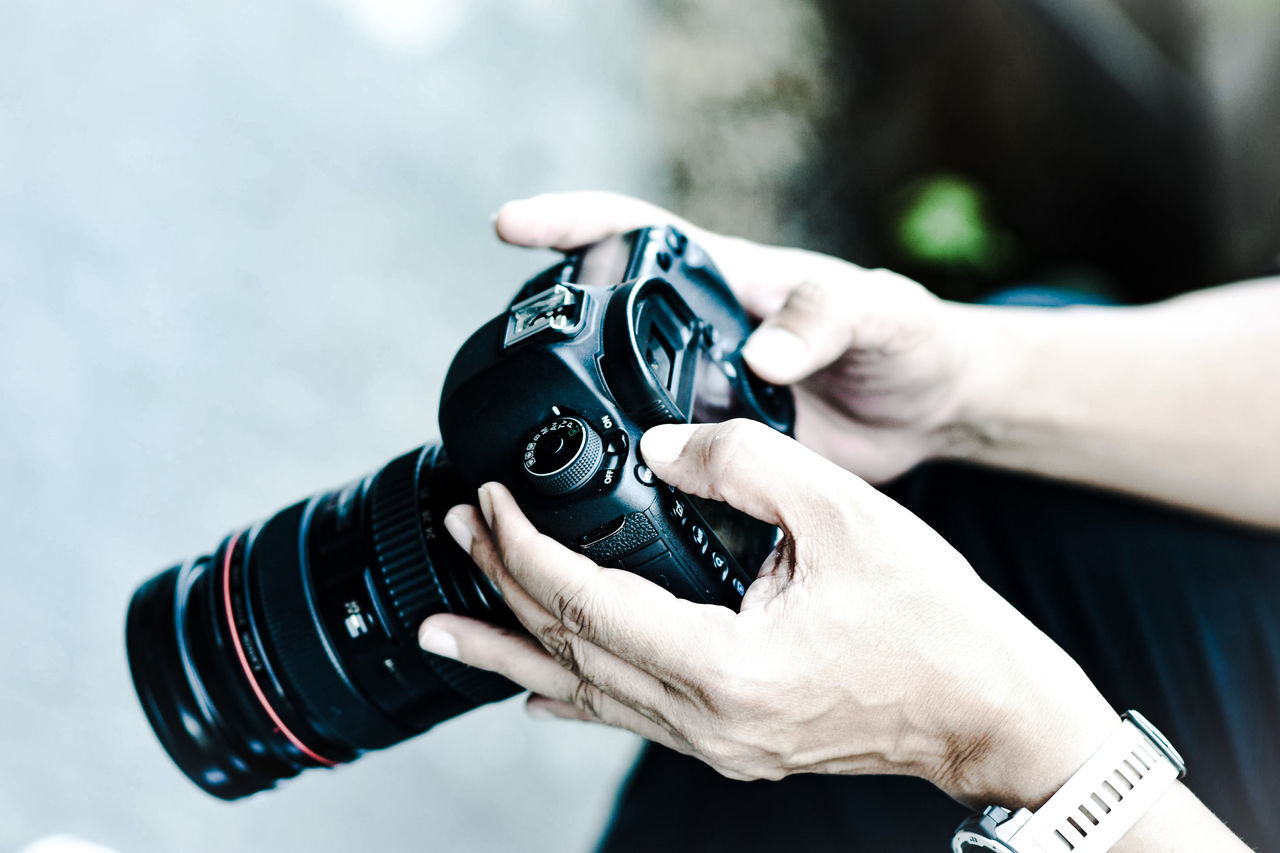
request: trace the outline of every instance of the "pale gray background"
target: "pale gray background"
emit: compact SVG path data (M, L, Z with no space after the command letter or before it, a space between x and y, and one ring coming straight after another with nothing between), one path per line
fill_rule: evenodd
M202 3L5 0L0 7L0 431L0 852L50 832L75 832L126 851L589 850L637 742L624 734L568 723L533 723L517 700L469 714L416 741L331 773L316 772L243 804L226 806L197 791L168 763L137 708L121 646L127 598L138 581L194 550L211 548L226 531L319 488L345 481L434 436L438 388L455 346L550 256L498 247L488 217L502 200L551 188L606 187L653 196L656 171L638 71L644 24L640 2L449 0L224 0Z

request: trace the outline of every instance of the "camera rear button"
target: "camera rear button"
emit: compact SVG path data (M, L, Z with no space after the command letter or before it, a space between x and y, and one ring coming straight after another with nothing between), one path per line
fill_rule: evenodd
M713 568L720 573L720 581L727 581L730 569L723 555L716 551L712 551L710 557Z
M687 509L683 499L677 498L670 504L669 513L671 516L679 525L683 526L687 521Z
M701 526L694 524L690 530L691 537L695 545L695 549L702 555L706 555L709 545L708 538L705 530Z

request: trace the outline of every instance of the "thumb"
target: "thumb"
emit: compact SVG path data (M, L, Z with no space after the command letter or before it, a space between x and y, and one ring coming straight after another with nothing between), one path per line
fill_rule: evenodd
M841 262L836 273L809 279L792 290L780 310L767 318L746 343L741 355L759 377L775 384L792 384L831 364L852 348L878 354L901 345L910 329L919 325L938 301L918 283L902 275L883 269L863 269Z
M639 448L645 462L661 480L687 493L724 502L764 522L787 527L817 501L847 491L852 475L786 436L755 421L735 420L717 424L656 426L645 432Z
M847 287L820 281L806 281L791 291L781 309L765 320L749 338L742 351L743 358L755 373L765 380L777 384L794 383L831 364L851 346L855 332L855 310Z

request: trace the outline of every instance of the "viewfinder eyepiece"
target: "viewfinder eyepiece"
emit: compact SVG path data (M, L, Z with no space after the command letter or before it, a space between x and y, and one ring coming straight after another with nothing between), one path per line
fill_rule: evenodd
M656 278L633 283L620 288L610 298L604 320L605 350L609 357L605 367L610 390L624 408L646 426L660 423L689 422L701 339L701 323L686 302L668 282Z

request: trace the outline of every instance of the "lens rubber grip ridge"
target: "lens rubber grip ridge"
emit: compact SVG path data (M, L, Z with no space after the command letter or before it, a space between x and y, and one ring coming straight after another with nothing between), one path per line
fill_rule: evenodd
M402 455L390 463L376 476L371 489L371 517L372 537L378 570L399 628L414 637L420 624L431 613L452 611L440 586L430 560L417 498L417 476L422 455L432 452L428 447Z
M429 447L400 456L387 465L374 481L371 490L371 523L378 570L400 629L409 637L416 637L419 624L432 614L455 612L439 583L438 568L432 564L420 515L417 482L418 472L430 469L436 460L421 457L435 452ZM513 683L490 672L432 655L428 659L431 667L449 687L472 702L483 703L508 697L521 690Z

